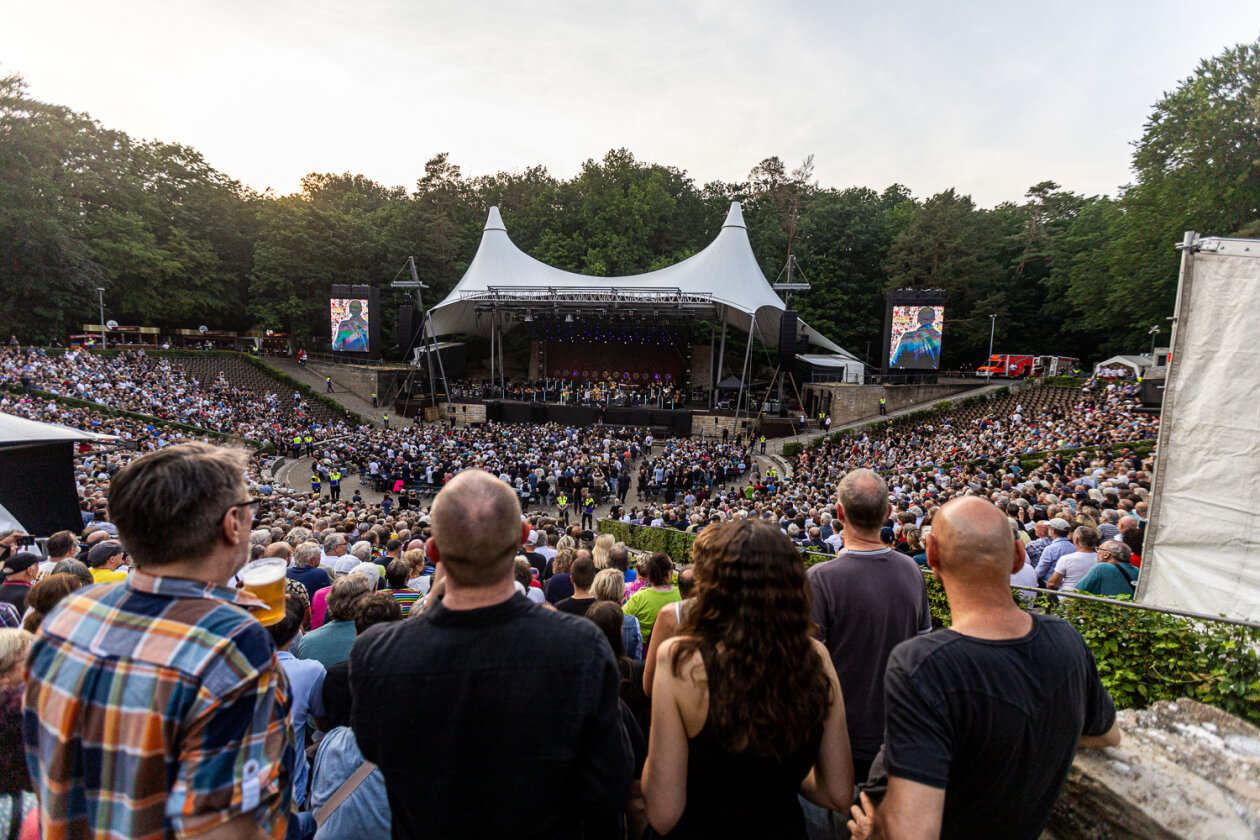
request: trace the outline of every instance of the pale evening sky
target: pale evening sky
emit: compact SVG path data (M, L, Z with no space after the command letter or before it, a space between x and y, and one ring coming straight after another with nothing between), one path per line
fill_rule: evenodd
M683 168L698 183L742 180L762 158L778 154L790 168L811 152L823 187L906 185L920 198L952 186L986 206L1021 198L1029 185L1049 178L1076 192L1113 194L1130 179L1131 145L1156 99L1225 47L1260 37L1260 2L937 3L767 2L720 0L622 3L337 1L43 0L8 4L0 34L0 73L22 73L33 97L83 111L133 136L181 142L198 148L215 167L257 189L294 192L305 172L357 172L388 185L413 186L431 155L446 150L468 176L543 164L555 177L572 177L584 161L624 145L640 159Z

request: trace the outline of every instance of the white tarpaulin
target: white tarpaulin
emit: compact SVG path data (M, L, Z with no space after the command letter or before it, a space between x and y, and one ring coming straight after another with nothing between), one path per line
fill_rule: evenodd
M1255 313L1260 294L1260 240L1218 239L1189 239L1197 244L1183 250L1171 362L1165 386L1150 515L1138 600L1144 603L1239 619L1260 620L1260 327Z

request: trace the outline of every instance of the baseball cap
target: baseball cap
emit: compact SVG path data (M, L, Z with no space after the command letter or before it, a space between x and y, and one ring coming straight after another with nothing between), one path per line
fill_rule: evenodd
M1056 531L1065 532L1070 530L1070 526L1066 520L1057 517L1049 520L1048 525L1051 529Z
M40 555L30 552L21 552L9 557L0 569L0 576L7 576L23 572L32 566L40 562L41 558Z
M882 540L890 540L894 537L895 533L893 528L886 526L881 529L880 536Z
M103 564L111 558L116 555L123 552L123 548L118 542L110 541L103 541L93 546L89 551L87 555L87 565L91 568L96 568Z
M347 554L337 559L333 566L334 573L338 577L347 575L359 565L361 561L355 556Z

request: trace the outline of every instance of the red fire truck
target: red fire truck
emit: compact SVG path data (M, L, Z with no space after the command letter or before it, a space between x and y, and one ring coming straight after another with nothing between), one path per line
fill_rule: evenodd
M977 368L978 375L988 375L1009 378L1031 378L1045 376L1060 376L1073 374L1080 366L1080 360L1072 357L1052 356L1039 356L1019 354L997 354L990 357L987 364Z

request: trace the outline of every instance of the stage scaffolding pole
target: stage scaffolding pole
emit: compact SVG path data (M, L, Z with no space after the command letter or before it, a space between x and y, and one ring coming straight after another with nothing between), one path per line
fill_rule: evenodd
M714 385L714 353L716 349L716 326L711 322L711 336L708 379L708 407L711 412L714 406L714 394L715 390Z
M735 420L735 426L738 432L739 414L742 408L745 385L745 378L750 366L750 361L753 342L753 332L749 330L747 346L743 365L741 369L740 388L737 402ZM756 320L754 315L752 325L755 330L756 327ZM749 441L751 442L751 430Z
M503 331L500 329L497 343L499 356L499 368L501 392L501 400L506 398L505 392L506 388L503 354Z
M722 378L722 374L724 367L724 356L726 344L727 322L727 310L726 306L722 306L722 326L720 347L716 377L719 383Z
M428 325L428 331L433 348L432 355L436 356L439 369L443 383L446 401L450 402L451 398L449 386L445 372L443 360L442 360L435 331L432 324L431 311L424 316ZM437 422L441 422L440 414ZM435 397L435 408L437 404Z
M495 344L496 324L492 313L492 320L490 334L490 381L492 387L495 380Z

